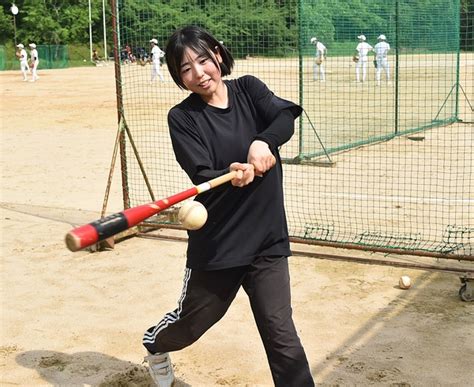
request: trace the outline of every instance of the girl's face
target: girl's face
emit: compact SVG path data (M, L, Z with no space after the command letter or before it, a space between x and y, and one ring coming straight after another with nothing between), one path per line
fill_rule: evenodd
M211 100L218 88L222 84L222 80L220 67L216 65L212 59L205 55L201 55L189 48L187 48L183 57L180 70L182 82L189 91L197 93L207 102ZM221 63L222 61L221 55L218 53L212 53L213 58L217 63Z

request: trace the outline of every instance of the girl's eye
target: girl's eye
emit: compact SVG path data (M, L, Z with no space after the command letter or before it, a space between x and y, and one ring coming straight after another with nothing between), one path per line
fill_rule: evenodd
M206 63L208 60L208 58L204 58L200 60L200 64L202 65Z
M188 67L184 68L180 71L183 73L183 74L189 71L191 69Z

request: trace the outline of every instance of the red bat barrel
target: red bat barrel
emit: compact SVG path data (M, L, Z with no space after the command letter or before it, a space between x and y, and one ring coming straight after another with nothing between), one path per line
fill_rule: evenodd
M121 212L113 214L90 223L76 228L72 230L66 235L65 240L68 249L74 252L85 248L135 226L146 219L170 207L175 204L220 185L231 180L236 176L236 172L234 171L193 187L164 199L147 204L127 209Z

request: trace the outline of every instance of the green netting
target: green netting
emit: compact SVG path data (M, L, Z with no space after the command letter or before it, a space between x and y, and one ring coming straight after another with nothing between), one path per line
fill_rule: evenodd
M432 6L426 5L421 9L414 8L408 1L389 2L376 8L372 1L358 2L333 2L333 14L317 16L322 2L302 0L300 26L301 45L304 49L303 67L311 67L312 59L308 57L308 50L315 49L308 43L311 37L318 37L328 48L330 59L323 65L329 72L328 81L338 83L337 97L324 98L325 103L314 103L314 93L328 91L302 83L302 99L310 118L317 122L320 133L328 151L341 150L442 124L457 120L456 97L451 90L456 87L457 67L457 58L459 50L459 9L455 2L445 1L433 2ZM380 34L385 34L391 47L389 59L390 77L388 82L382 70L380 89L372 89L376 70L373 65L374 55L369 55L367 66L367 78L364 85L349 83L356 80L355 72L356 64L350 60L358 43L357 36L364 34L369 44L374 47ZM321 154L321 148L312 140L310 132L306 131L299 154L300 157L312 157ZM334 102L344 107L342 116L334 117ZM335 119L344 120L337 131L333 131ZM367 113L372 114L370 121L364 117ZM440 15L444 15L445 20L440 22ZM350 116L354 117L349 121L345 117ZM327 20L331 21L329 29Z
M38 54L40 59L40 68L45 69L64 68L68 68L68 49L67 45L37 45Z
M68 49L68 45L37 45L38 54L40 59L39 69L46 69L67 68L69 64ZM15 52L14 48L7 50L4 46L0 46L0 70L15 70L20 68L19 62L15 56ZM27 46L26 50L29 57L29 50Z
M0 71L3 70L5 70L6 64L6 53L5 48L4 46L0 46Z
M460 52L460 11L458 0L408 1L345 0L235 1L139 1L123 0L117 2L114 12L117 17L116 54L121 60L119 79L122 123L130 130L130 136L126 136L125 161L122 166L125 178L126 206L134 206L188 187L190 183L175 161L168 134L167 111L188 94L176 88L163 64L164 82L151 81L151 67L146 61L150 38L157 38L162 49L168 36L178 27L191 23L203 26L224 42L237 59L232 78L251 73L263 80L277 95L301 104L304 110L293 137L280 151L284 158L286 205L291 237L324 244L357 245L367 248L388 248L458 255L472 255L474 232L474 189L472 151L473 127L458 122L466 116L471 116L473 51ZM391 47L388 57L390 79L383 70L378 83L373 63L374 54L370 53L364 82L356 82L356 65L352 59L361 33L373 47L383 33ZM315 79L315 45L310 42L315 36L327 47L327 60L323 62L325 79Z

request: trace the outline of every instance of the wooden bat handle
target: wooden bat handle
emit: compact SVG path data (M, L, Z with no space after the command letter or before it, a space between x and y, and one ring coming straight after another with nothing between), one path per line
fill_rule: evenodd
M85 248L128 229L134 226L148 218L186 199L214 188L231 180L236 177L237 171L232 171L228 173L163 199L147 204L127 209L100 219L85 225L75 228L66 234L65 241L66 245L69 250L74 252Z

